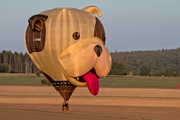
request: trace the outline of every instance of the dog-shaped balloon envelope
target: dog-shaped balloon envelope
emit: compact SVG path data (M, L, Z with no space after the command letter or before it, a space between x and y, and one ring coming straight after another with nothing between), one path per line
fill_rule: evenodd
M25 36L25 41L26 47L30 57L38 68L42 71L46 78L50 81L57 91L61 94L65 101L69 99L76 86L83 86L87 85L88 89L93 95L97 95L99 90L99 83L98 78L102 78L106 76L109 72L111 68L111 57L109 52L105 46L105 31L103 26L100 20L93 14L97 14L101 18L101 13L99 9L95 6L88 6L81 10L74 8L56 8L42 12L29 18L29 23L26 29Z

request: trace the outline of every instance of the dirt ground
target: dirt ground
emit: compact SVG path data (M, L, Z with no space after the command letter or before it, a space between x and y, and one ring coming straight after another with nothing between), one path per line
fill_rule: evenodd
M61 104L63 101L62 97L56 92L54 88L50 86L0 86L0 120L62 120L122 120L134 120L138 119L155 120L180 120L180 89L145 89L113 88L100 88L100 93L96 96L92 96L86 87L77 88L74 92L68 103L69 103L69 112L61 112Z

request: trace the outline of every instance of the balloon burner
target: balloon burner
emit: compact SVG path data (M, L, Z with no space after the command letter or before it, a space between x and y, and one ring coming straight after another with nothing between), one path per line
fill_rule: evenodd
M69 108L67 100L66 102L65 100L62 104L62 111L69 111Z

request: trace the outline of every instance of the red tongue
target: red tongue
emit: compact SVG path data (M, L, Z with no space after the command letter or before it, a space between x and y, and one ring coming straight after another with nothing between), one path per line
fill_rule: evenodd
M87 86L89 90L93 95L97 95L99 91L99 82L98 77L90 72L89 72L82 77L85 79Z

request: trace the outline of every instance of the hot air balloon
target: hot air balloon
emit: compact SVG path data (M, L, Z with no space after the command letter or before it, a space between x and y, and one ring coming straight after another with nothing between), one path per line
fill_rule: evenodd
M98 18L93 14L97 14L101 18L101 13L99 9L95 6L87 6L81 10L74 8L55 8L50 10L44 11L36 15L34 15L28 19L28 25L25 32L25 44L29 55L37 67L41 70L44 75L51 83L54 87L60 94L63 97L64 101L62 110L69 110L67 102L75 89L77 87L87 86L89 90L93 95L97 95L99 90L99 82L98 78L102 78L106 76L109 72L111 68L111 58L110 54L108 50L105 46L106 37L104 28L102 24Z

